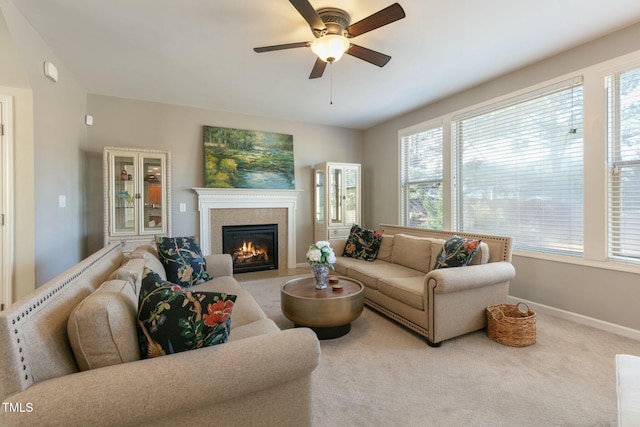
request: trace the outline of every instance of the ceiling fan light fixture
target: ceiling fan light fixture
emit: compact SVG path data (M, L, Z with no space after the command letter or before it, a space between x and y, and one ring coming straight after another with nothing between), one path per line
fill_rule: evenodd
M339 35L329 34L317 38L311 45L311 50L323 61L331 63L339 60L350 47L350 43L346 37Z

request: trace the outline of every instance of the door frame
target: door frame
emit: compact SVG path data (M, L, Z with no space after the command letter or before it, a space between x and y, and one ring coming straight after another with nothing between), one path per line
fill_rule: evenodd
M13 293L13 270L14 248L14 151L13 126L13 96L0 94L0 123L2 130L0 137L1 148L0 157L0 170L2 177L2 184L0 206L3 217L1 236L2 254L0 261L0 274L2 279L1 300L1 308L6 308L12 303Z

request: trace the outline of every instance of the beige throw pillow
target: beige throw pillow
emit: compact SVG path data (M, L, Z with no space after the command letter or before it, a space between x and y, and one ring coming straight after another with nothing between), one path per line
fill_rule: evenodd
M392 251L393 249L394 235L383 235L381 244L378 252L377 259L384 261L391 262Z
M137 298L129 282L122 280L110 280L103 283L100 287L81 302L72 312L68 320L67 329L69 338L79 369L83 371L133 361L140 359L136 326Z
M136 296L139 292L146 261L141 258L131 258L124 263L109 276L109 280L124 280L129 282L134 288Z
M484 264L488 263L490 254L489 251L489 247L487 243L481 242L479 246L478 250L469 265L475 265Z
M166 272L164 266L160 260L158 254L157 250L154 246L150 245L141 245L134 250L129 256L130 259L137 258L141 258L145 260L145 266L149 269L158 274L162 280L167 280Z

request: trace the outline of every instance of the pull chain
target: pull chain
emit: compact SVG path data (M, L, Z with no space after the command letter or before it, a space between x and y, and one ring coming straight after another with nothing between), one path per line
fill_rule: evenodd
M330 105L333 105L333 65L332 67L333 61L331 61L329 65L330 65Z

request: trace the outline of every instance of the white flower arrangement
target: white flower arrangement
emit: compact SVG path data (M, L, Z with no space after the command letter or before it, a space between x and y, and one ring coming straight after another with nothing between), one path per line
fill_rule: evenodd
M315 243L310 245L307 253L306 254L307 262L311 265L326 265L333 269L333 265L336 261L336 256L328 241L318 241Z

